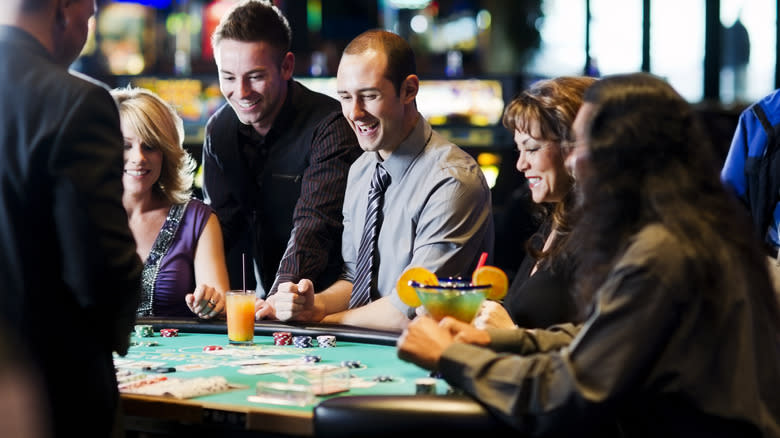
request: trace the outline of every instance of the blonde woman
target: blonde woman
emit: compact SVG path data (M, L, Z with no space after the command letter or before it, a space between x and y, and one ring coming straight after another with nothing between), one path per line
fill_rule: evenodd
M111 91L119 107L122 134L124 138L123 203L129 218L129 225L137 244L137 252L144 262L141 299L137 316L196 316L207 319L220 315L224 308L224 293L228 286L221 228L216 216L209 206L190 196L196 164L192 158L183 148L183 122L174 109L153 92L145 89L128 87Z

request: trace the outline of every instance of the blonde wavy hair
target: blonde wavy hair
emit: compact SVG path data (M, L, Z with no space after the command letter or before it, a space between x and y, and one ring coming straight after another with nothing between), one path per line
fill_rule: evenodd
M132 126L143 143L162 151L163 158L161 174L154 188L158 195L162 196L173 203L184 203L191 198L195 171L198 164L183 147L184 134L183 121L174 108L155 93L147 89L128 86L129 87L113 89L111 93L118 105L121 121Z

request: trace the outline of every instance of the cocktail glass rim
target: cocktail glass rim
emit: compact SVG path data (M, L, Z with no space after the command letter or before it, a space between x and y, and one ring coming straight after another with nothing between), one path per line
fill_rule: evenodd
M492 284L473 285L468 280L457 278L453 278L439 278L439 284L435 285L429 285L420 283L414 280L409 281L409 286L425 290L429 289L432 290L441 289L445 290L462 291L466 290L473 291L486 291L492 287Z

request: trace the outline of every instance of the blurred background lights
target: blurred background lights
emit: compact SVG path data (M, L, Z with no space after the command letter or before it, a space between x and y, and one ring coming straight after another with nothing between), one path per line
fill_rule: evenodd
M423 15L416 15L411 19L410 24L411 29L415 32L419 34L425 33L428 28L428 19Z
M501 158L498 154L486 152L477 154L477 161L484 174L487 183L490 188L494 188L499 172L499 166L501 162Z
M485 10L480 10L476 16L476 24L478 29L482 31L489 29L491 25L492 17L489 11Z
M319 0L307 0L307 6L306 10L308 31L312 32L317 33L321 32L322 28L322 2Z
M144 59L140 54L135 53L133 54L129 54L125 59L124 69L127 74L139 74L144 71L145 67L146 67Z
M465 50L473 50L476 45L477 28L474 16L462 16L433 28L434 35L430 44L433 51L442 52L452 49Z
M147 6L159 9L161 9L169 7L171 3L171 0L114 0L117 2L135 3L140 5Z
M388 3L391 7L398 9L421 9L425 8L430 4L430 0L389 0Z

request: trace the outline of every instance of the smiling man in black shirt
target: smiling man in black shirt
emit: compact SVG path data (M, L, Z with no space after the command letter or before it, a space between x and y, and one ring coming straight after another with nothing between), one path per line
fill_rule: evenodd
M296 282L302 278L318 278L326 285L338 279L342 264L341 255L342 207L348 167L362 151L340 111L340 104L334 99L308 89L292 78L295 58L290 50L291 30L282 12L269 2L250 0L239 3L225 15L212 37L221 90L227 101L208 121L203 152L204 198L216 211L222 225L229 259L248 244L257 282L257 295L261 298L274 293L278 284L287 281ZM241 286L242 269L234 263L228 263L233 287Z

